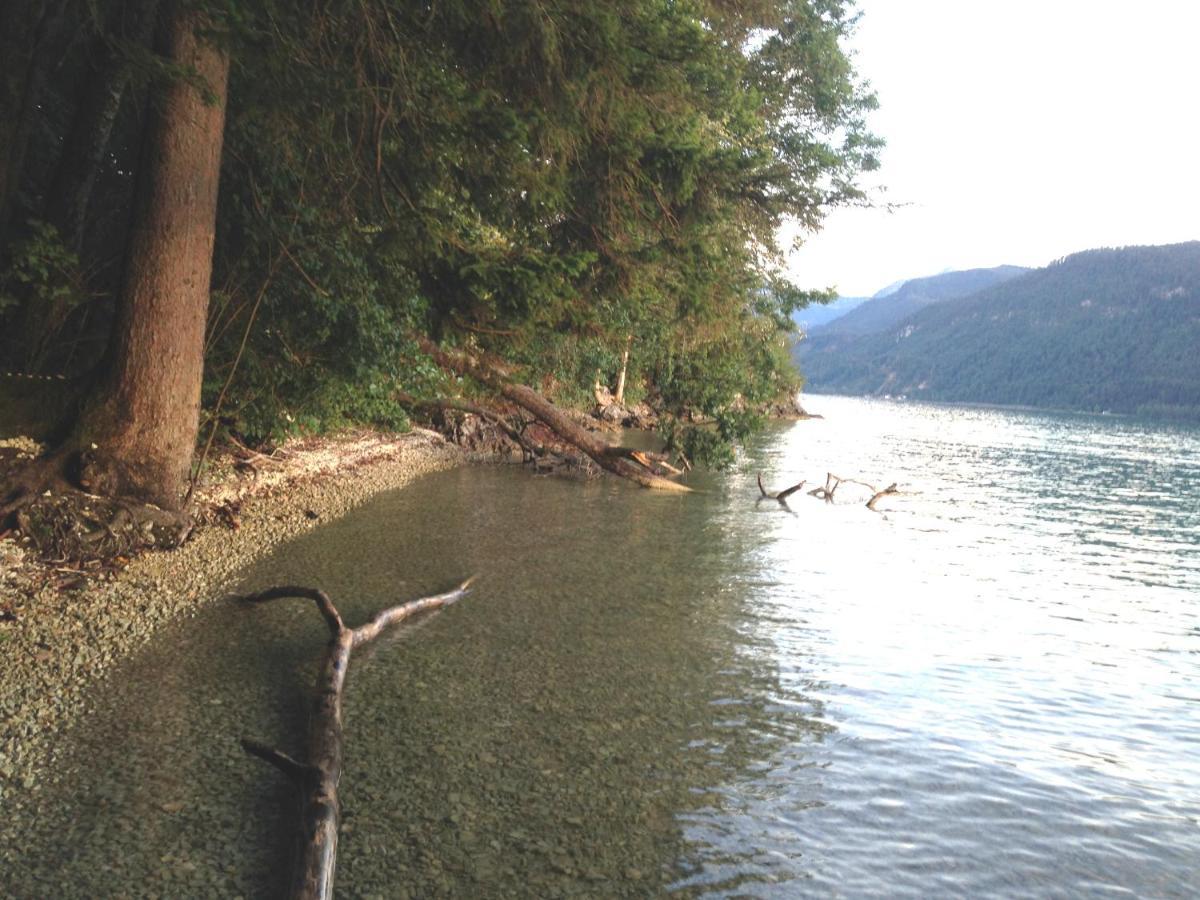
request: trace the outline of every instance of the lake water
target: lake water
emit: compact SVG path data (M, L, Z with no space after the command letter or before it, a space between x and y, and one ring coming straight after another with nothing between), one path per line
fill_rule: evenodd
M245 588L293 581L324 586L354 625L381 606L479 576L474 595L355 658L350 677L339 894L348 897L764 896L1195 896L1200 872L1200 433L1121 420L811 397L809 407L827 418L775 427L742 453L733 472L694 476L695 495L661 496L606 479L580 485L509 468L467 469L431 476L288 545L245 574ZM306 693L325 637L320 617L298 600L250 610L216 604L169 630L97 691L88 720L64 736L65 780L43 791L39 817L0 825L0 892L20 896L271 896L287 857L292 794L272 769L242 754L235 739L243 733L294 750L300 746ZM787 506L758 500L757 473L775 491L802 478L823 483L826 471L905 491L866 511L867 488L845 484L831 506L798 491Z

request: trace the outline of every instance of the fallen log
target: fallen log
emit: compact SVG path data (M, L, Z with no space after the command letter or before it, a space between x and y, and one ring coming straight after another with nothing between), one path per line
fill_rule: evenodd
M606 470L651 489L679 492L691 492L690 488L648 471L630 458L575 423L563 411L533 389L513 381L500 369L465 352L445 350L427 340L421 340L420 347L440 366L452 372L470 378L491 389L536 417L565 441L575 446Z
M467 593L472 579L468 579L452 591L384 609L366 624L353 629L346 626L329 596L319 589L297 586L279 586L235 599L248 604L289 597L314 600L332 635L317 680L311 709L305 759L299 760L257 741L243 738L241 743L245 751L274 765L301 791L301 812L289 896L298 900L328 900L333 894L340 812L337 792L342 771L343 751L342 694L352 652L374 640L387 628L420 612L452 605Z
M517 427L501 414L466 400L441 398L435 399L418 399L400 391L396 396L399 401L409 407L445 411L449 410L472 414L500 429L512 441L520 447L524 456L527 461L553 455L553 451L534 441L524 434L524 427L529 421L523 422L522 427Z
M672 475L683 475L684 471L670 464L668 454L660 452L617 446L609 446L606 452L611 456L622 456L633 460L656 475L665 472Z

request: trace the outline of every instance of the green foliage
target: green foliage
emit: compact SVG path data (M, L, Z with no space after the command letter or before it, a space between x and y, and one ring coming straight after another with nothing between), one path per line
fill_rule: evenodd
M695 458L721 460L756 421L754 410L798 384L783 349L795 309L828 297L785 283L776 233L787 218L814 230L833 206L864 202L855 179L876 165L877 142L864 125L875 98L860 84L842 47L854 19L843 0L683 0L515 0L511 2L414 4L390 0L209 0L201 5L232 61L204 382L204 407L244 434L262 436L362 422L404 424L399 395L459 391L417 348L420 337L465 345L507 361L523 379L569 404L590 405L594 380L614 381L624 347L631 347L627 396L652 398ZM128 203L141 122L133 113L123 118L107 157L114 208ZM188 77L131 47L136 91L159 77ZM86 27L120 41L117 0L98 0ZM55 86L53 105L61 122L71 119L73 94L65 83ZM82 322L99 331L114 319L108 306ZM95 259L120 257L95 240L88 251ZM60 126L48 130L44 146L51 155Z
M8 248L7 266L0 272L0 316L6 311L31 305L44 306L65 301L68 306L75 306L81 299L79 264L77 256L64 246L55 228L47 223L35 220L29 222L25 237Z
M588 405L594 379L613 380L625 342L631 340L630 397L648 392L675 416L717 419L719 441L744 434L748 420L730 404L755 404L795 385L780 339L795 308L823 297L781 282L773 233L787 215L814 227L830 205L860 200L850 176L873 165L875 144L860 120L874 100L858 87L838 43L849 26L840 3L751 3L735 14L719 4L524 2L489 8L450 3L427 9L347 2L238 10L217 265L222 294L214 307L207 398L216 396L257 305L227 408L256 434L302 409L310 421L330 424L354 416L356 385L386 385L412 393L437 391L436 378L414 347L415 333L466 342L517 365L520 376L569 404ZM386 402L370 403L370 415L388 420Z

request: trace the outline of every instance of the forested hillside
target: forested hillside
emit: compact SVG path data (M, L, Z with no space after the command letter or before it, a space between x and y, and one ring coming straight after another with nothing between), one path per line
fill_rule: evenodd
M59 435L59 461L85 451L81 469L90 488L178 504L199 433L218 427L247 440L356 423L402 426L423 400L494 393L470 372L499 371L564 403L588 401L595 382L613 384L625 368L632 397L652 396L673 438L701 451L747 431L755 408L796 385L786 349L792 313L819 295L785 282L776 234L786 217L812 232L832 207L864 201L857 177L875 166L877 145L863 118L874 105L842 47L854 19L841 0L659 3L522 0L497 4L337 0L322 3L9 0L0 9L0 368L63 377L78 391ZM715 420L718 428L695 433L691 419Z
M1029 270L1011 265L992 268L958 271L908 280L897 289L888 289L843 315L814 331L824 334L869 334L887 329L920 310L935 303L962 298L994 284L1000 283Z
M817 335L797 348L810 390L815 392L904 395L916 399L994 403L1200 419L1200 241L1168 246L1094 250L1079 253L951 304L932 306L881 332L867 335Z

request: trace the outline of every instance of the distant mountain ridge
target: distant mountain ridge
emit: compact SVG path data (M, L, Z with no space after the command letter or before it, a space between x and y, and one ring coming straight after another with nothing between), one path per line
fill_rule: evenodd
M795 351L811 392L905 395L910 398L1148 414L1200 421L1200 245L1199 241L1165 246L1091 250L1073 254L1045 268L1019 273L949 302L935 302L870 332L857 330L850 316L865 317L871 303L812 333Z
M803 331L810 331L843 316L873 298L867 297L840 296L828 304L815 304L799 310L794 314L793 318Z
M909 316L935 303L962 298L990 286L1024 274L1030 270L1021 266L1005 266L957 271L905 281L898 287L889 287L846 314L824 325L821 330L825 333L866 334L882 331L893 326Z

